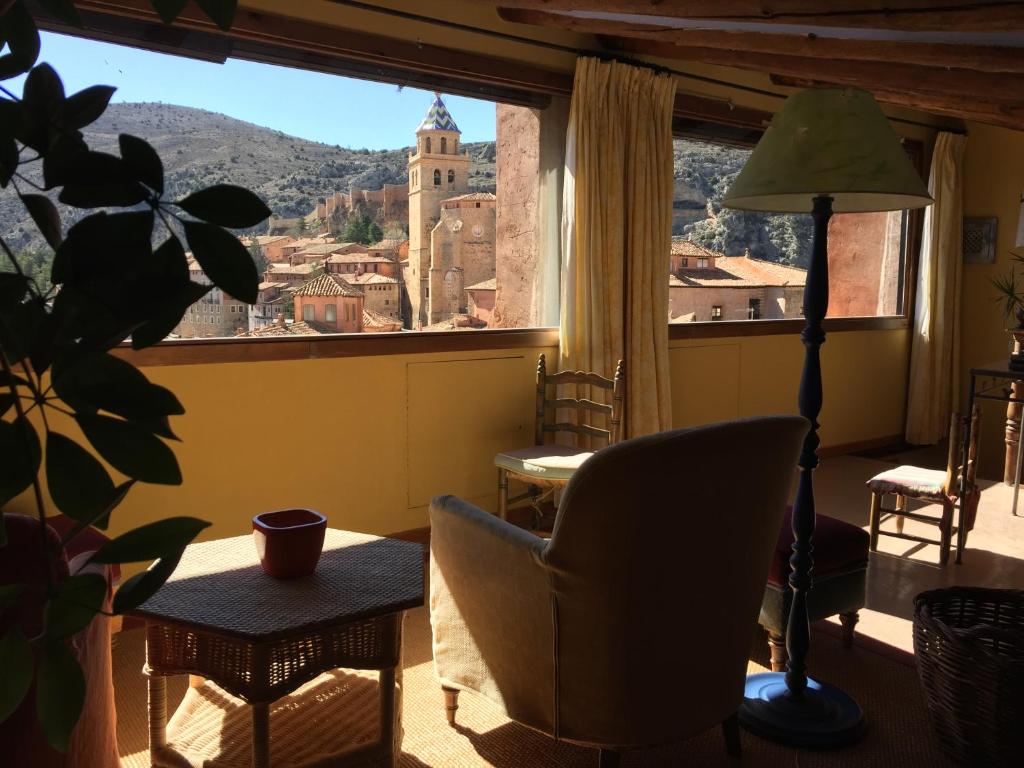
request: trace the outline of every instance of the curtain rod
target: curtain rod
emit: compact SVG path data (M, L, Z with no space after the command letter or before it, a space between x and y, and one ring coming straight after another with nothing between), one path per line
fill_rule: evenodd
M524 45L578 55L592 56L605 60L613 58L635 66L652 69L681 78L738 90L752 94L785 100L788 95L770 90L678 70L668 67L616 56L614 52L588 50L499 31L484 29L463 23L444 20L412 12L380 6L360 0L330 0L330 2L359 10L484 36ZM890 117L890 121L966 136L966 129L940 127L906 118ZM692 94L720 100L732 104L731 98L700 94Z

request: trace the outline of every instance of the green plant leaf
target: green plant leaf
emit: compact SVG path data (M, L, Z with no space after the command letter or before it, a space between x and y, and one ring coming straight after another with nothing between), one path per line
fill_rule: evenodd
M22 201L42 235L51 248L56 249L62 241L62 233L60 217L58 211L49 198L44 195L34 194L24 194L20 196Z
M187 0L151 0L151 4L157 11L164 23L171 24L178 16L185 7Z
M142 349L160 342L170 334L179 323L188 307L208 293L212 286L204 285L189 281L184 288L166 302L164 308L155 308L147 322L133 330L131 340L133 349Z
M211 281L234 298L249 304L255 303L258 293L259 277L250 253L235 236L218 226L202 222L185 221L184 225L186 237L194 255Z
M0 609L3 609L11 605L24 590L24 585L20 584L6 584L0 586Z
M28 279L16 273L4 272L0 272L0 311L4 311L22 302L28 290Z
M0 395L0 417L3 417L11 407L13 407L16 397L9 392L2 392Z
M30 486L38 471L41 459L41 454L38 436L30 422L23 418L19 418L12 422L0 421L0 454L3 458L0 462L0 507Z
M47 642L43 647L36 682L36 701L38 718L47 741L56 751L66 752L71 733L79 718L84 703L86 684L81 667L68 645L64 641Z
M85 573L70 576L61 583L57 595L48 602L46 608L46 633L48 638L57 639L68 638L87 626L100 611L107 593L108 587L106 578L97 573Z
M46 62L32 68L25 81L22 100L23 104L30 112L46 116L51 115L59 109L64 101L64 90L62 82L55 70Z
M140 138L126 134L119 134L119 142L122 158L135 172L136 178L159 194L164 192L164 171L162 163L158 155L151 145L144 140Z
M80 208L117 207L128 207L142 202L148 197L145 188L133 178L130 168L122 158L100 152L89 151L76 154L63 171L63 188L58 199L65 204Z
M147 570L137 574L124 582L115 593L112 607L115 614L120 614L134 609L142 604L160 589L176 568L180 559L180 552L175 556L162 558L153 563Z
M198 534L202 530L210 526L209 522L191 517L171 517L141 526L125 533L102 545L91 558L91 562L110 564L139 562L179 556L181 552Z
M237 0L196 0L199 6L222 30L227 31L230 29L237 9Z
M180 415L185 412L179 400L166 388L151 383L143 373L132 364L109 353L85 357L66 367L61 367L55 372L53 382L55 391L67 403L77 410L105 410L130 420L143 422L170 415Z
M17 169L19 160L19 155L16 140L11 136L0 137L0 186L6 188Z
M14 3L0 19L0 36L7 42L10 52L0 57L0 79L7 79L28 72L36 62L40 49L40 40L36 24L21 1Z
M75 520L89 520L108 506L114 494L114 484L103 465L88 451L73 440L57 432L51 431L47 433L46 458L46 475L49 490L55 504L62 513Z
M82 128L92 123L101 116L106 109L112 96L116 90L113 86L97 85L82 90L68 97L65 101L63 109L64 121L68 127L76 129Z
M255 226L269 217L271 212L264 202L252 192L240 186L225 184L218 184L194 193L181 200L175 201L177 205L196 218L228 228L241 228Z
M181 474L173 451L149 430L134 423L102 415L81 413L76 415L76 419L88 440L104 459L119 471L131 478L145 482L176 485L181 483Z
M0 685L0 723L4 722L18 707L30 688L33 672L33 661L31 647L19 628L12 626L0 641L0 670L3 670L3 681Z
M42 6L63 21L73 26L81 28L83 25L77 10L74 6L73 0L38 0Z

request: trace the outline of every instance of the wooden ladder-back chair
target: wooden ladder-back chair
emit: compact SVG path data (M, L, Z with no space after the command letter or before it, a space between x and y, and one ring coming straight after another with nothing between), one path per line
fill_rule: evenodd
M980 434L980 410L976 404L972 411L968 425L969 439L965 466L960 466L959 459L963 444L962 433L965 421L956 413L951 418L947 466L945 470L934 470L908 465L900 466L877 475L866 483L872 494L870 516L870 549L877 552L878 536L887 536L928 544L936 544L940 547L939 564L944 566L948 563L953 534L964 527L963 545L966 545L966 535L974 526L980 493L976 480ZM903 532L906 518L938 526L940 533L939 541ZM942 511L940 516L907 511L907 499L941 504ZM895 530L881 530L882 517L889 515L895 516ZM895 496L895 507L885 507L884 501L887 495ZM961 471L965 473L965 495L960 500ZM960 506L960 515L954 527L955 509ZM958 549L958 558L963 553Z
M568 433L591 441L604 442L597 448L617 443L622 439L622 425L625 391L624 361L619 360L613 378L607 378L595 372L569 371L547 374L545 354L540 354L536 376L535 442L532 447L501 452L495 458L499 481L499 516L506 520L509 507L527 499L534 510L536 523L540 522L543 501L558 489L565 486L575 471L594 451L581 446L553 444L559 433ZM510 499L508 495L508 483L511 478L527 483L527 491ZM560 412L570 411L571 419L560 421ZM600 398L594 391L609 393ZM609 403L599 401L609 399Z

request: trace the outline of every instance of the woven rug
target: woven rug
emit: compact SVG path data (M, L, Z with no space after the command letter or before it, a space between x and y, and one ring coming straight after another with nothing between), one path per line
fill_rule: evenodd
M810 668L818 678L838 684L857 699L865 709L868 729L865 739L854 747L832 752L799 751L778 746L743 733L743 768L790 766L808 768L845 765L911 768L949 765L937 751L924 706L912 656L862 637L852 651L843 650L832 625L817 625L814 632ZM595 768L595 751L557 742L509 720L484 698L464 693L460 698L457 729L447 727L441 691L433 677L428 618L425 609L410 611L405 628L405 654L402 768L478 768ZM141 629L118 634L114 652L114 668L119 720L119 744L126 768L148 767L145 679L139 674L144 660L144 638ZM726 756L720 731L715 729L669 747L626 753L622 762L624 767L737 766ZM373 717L375 708L357 678L321 678L308 685L319 688L324 710L317 715L315 732L320 740L325 736L365 738L366 719L347 724L331 709L347 697L339 687L352 686L348 705ZM298 723L289 719L290 704L286 699L275 707L277 717L272 716L272 735L289 742ZM225 696L223 702L224 716L244 728L248 719L244 705ZM758 636L752 646L750 672L764 671L767 666L767 648ZM187 691L187 678L171 678L167 689L171 712ZM192 734L200 734L202 721L182 723ZM278 750L275 766L290 763ZM636 671L640 674L657 674L657 669ZM700 695L695 689L679 695ZM234 759L242 752L232 747ZM356 698L370 706L357 706Z

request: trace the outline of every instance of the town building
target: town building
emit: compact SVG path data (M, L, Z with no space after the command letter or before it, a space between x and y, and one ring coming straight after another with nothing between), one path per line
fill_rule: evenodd
M440 96L436 94L435 99L417 130L415 151L409 155L408 168L409 194L409 262L404 279L411 315L407 320L409 327L418 328L428 324L432 234L440 219L441 205L443 201L469 192L468 174L470 161L468 153L460 152L459 144L461 133Z
M345 253L334 254L327 258L324 269L329 273L338 274L360 274L368 272L395 278L399 278L399 265L397 261L387 257L377 255L371 252Z
M204 296L188 307L181 320L172 333L181 338L202 338L232 336L248 331L248 308L246 304L228 295L213 284L200 265L189 253L188 258L189 277L192 281L205 285L212 286Z
M468 314L486 323L488 326L492 325L496 298L496 278L492 278L470 286L465 289L468 295Z
M290 251L289 247L296 242L294 238L286 235L263 235L250 237L246 242L247 247L258 247L262 253L267 262L285 261L286 249Z
M362 291L364 296L364 309L378 314L385 319L401 321L400 285L398 279L373 272L365 272L359 273L343 272L336 275L354 287Z
M429 306L428 317L431 324L440 322L453 315L468 313L468 299L466 287L495 277L495 194L487 192L473 192L447 199L441 202L440 219L431 234L429 285Z
M741 256L728 256L684 240L673 240L670 262L672 270L669 276L669 318L672 323L704 321L796 318L802 316L802 300L806 270L750 257L749 250Z
M323 263L331 254L366 254L368 250L367 246L360 243L346 242L342 243L334 242L325 243L321 241L314 244L308 245L290 254L288 258L289 263L293 265L301 263Z
M323 272L323 266L319 264L297 264L293 266L288 262L268 264L264 277L264 282L281 282L286 283L290 286L300 286Z
M285 317L289 312L291 295L289 291L289 284L285 282L268 282L264 281L259 284L256 304L249 305L248 312L249 319L248 326L249 331L253 331L274 323L279 317Z
M296 289L293 294L295 318L327 333L357 333L362 331L364 296L363 292L350 284L339 275L325 273Z

